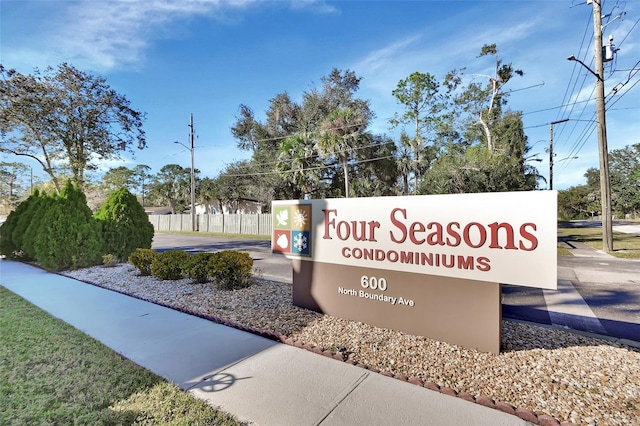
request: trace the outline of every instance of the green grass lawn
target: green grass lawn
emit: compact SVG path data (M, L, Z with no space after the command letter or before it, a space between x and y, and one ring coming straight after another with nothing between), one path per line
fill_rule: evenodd
M613 250L610 254L616 257L625 258L640 259L640 237L634 235L613 231ZM596 228L584 228L570 227L572 228L559 227L558 231L564 235L573 239L584 243L596 249L601 250L603 246L602 241L602 229L598 227ZM561 254L559 246L559 255Z
M229 415L219 412L147 370L124 358L104 345L65 323L55 318L0 286L0 424L5 425L131 425L236 425L240 424Z

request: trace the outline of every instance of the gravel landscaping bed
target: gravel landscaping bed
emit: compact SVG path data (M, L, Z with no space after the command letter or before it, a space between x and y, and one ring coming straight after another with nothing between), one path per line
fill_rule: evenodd
M142 277L130 264L121 264L111 268L97 267L65 272L68 276L156 303L267 334L282 341L317 351L331 351L333 357L420 385L449 393L506 411L517 409L520 416L539 424L565 422L588 425L640 425L640 350L624 345L551 328L507 321L502 322L502 352L498 355L480 352L449 344L321 314L292 306L291 284L257 279L246 289L231 291L218 290L213 283L193 284L190 280L160 281L152 277Z

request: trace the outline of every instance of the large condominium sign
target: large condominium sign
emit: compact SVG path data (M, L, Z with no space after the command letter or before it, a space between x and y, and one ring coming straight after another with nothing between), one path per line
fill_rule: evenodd
M557 280L557 193L553 191L524 192L284 201L273 201L274 228L272 242L273 251L294 259L294 304L361 321L363 316L352 312L365 312L364 317L379 318L381 305L406 306L416 311L426 308L426 297L432 305L435 297L448 300L448 291L459 296L453 311L464 305L461 301L466 295L475 294L463 311L473 308L482 297L475 288L493 284L490 299L499 298L499 283L556 290ZM425 317L409 315L408 322L425 321ZM377 325L406 330L405 326L389 325L377 321ZM399 312L386 310L383 314L395 316ZM368 307L376 311L367 315ZM499 305L489 309L500 311Z
M459 278L549 289L556 289L557 224L556 207L556 193L552 191L527 192L340 199L298 201L277 201L273 203L274 223L273 251L297 258L327 263Z

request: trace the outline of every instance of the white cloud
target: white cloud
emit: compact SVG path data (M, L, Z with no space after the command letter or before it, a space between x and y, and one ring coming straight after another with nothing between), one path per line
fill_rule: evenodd
M365 70L369 73L375 73L381 69L386 68L396 63L397 59L405 54L405 49L414 44L422 37L418 35L413 35L401 40L394 42L390 45L384 46L370 53L358 62L355 66L356 68Z
M37 16L38 22L33 23L32 30L26 32L8 48L4 46L3 61L18 67L31 68L53 63L69 62L82 68L103 72L126 67L140 68L144 63L146 50L154 40L176 36L165 30L170 22L200 16L205 16L224 20L228 11L245 9L258 0L225 1L221 0L185 0L181 1L163 0L137 0L101 1L71 1L55 3L56 7L44 7ZM35 15L32 10L25 9L17 11Z
M293 10L300 9L315 11L324 14L331 14L340 13L339 9L329 4L323 0L291 0L291 7Z
M55 45L59 47L60 54L75 63L84 63L91 67L103 71L128 66L140 66L144 61L144 53L150 40L162 33L162 26L168 22L187 17L206 14L221 7L221 1L185 1L177 2L166 0L152 0L154 1L81 2L68 7L62 21L56 26L53 39ZM248 3L244 2L232 4L241 7Z
M32 8L17 6L15 11L23 20L28 14L33 22L29 31L17 27L13 29L23 32L9 48L4 46L3 61L27 72L34 68L54 63L69 62L81 68L103 73L116 69L131 68L138 69L144 66L147 51L151 44L159 40L181 36L175 31L189 31L187 25L181 28L175 21L185 21L197 17L204 17L228 24L239 19L231 13L246 10L255 5L281 6L277 3L259 0L122 0L116 1L100 0L94 1L78 0L50 3L35 13ZM339 12L336 8L321 0L307 0L288 3L289 8L325 14Z
M520 16L507 15L509 19L502 22L503 27L497 35L495 26L490 23L483 24L478 22L474 9L465 9L465 11L449 17L445 23L425 24L426 29L417 33L406 34L368 53L350 67L363 77L362 87L363 97L371 99L379 118L385 120L373 130L386 133L386 121L397 109L397 103L391 92L397 86L398 82L416 71L431 73L441 82L445 74L455 68L467 66L467 74L480 73L493 74L493 62L488 58L475 59L484 43L497 42L499 56L510 62L512 59L519 65L513 55L520 55L523 41L540 31L540 26L544 24L543 18L530 17L524 19ZM453 33L443 28L460 28ZM530 84L538 84L542 81L538 80Z

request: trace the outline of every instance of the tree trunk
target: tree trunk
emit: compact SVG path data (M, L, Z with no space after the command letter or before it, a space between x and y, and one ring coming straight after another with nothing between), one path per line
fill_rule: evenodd
M349 186L348 167L347 160L346 156L344 156L342 162L345 180L345 198L349 198Z

